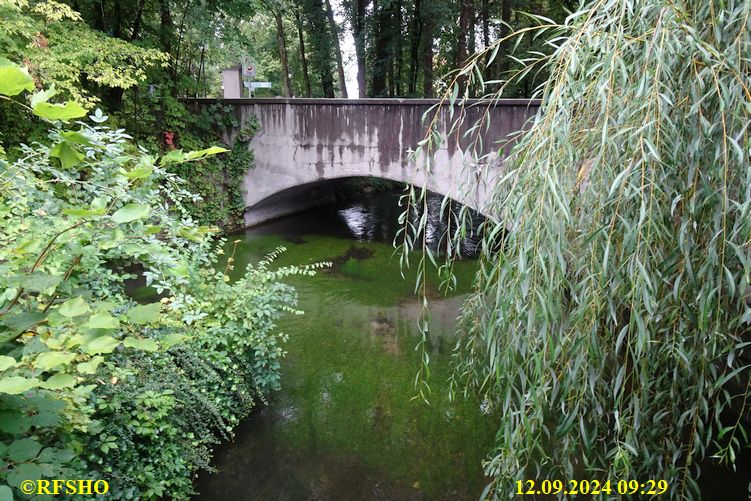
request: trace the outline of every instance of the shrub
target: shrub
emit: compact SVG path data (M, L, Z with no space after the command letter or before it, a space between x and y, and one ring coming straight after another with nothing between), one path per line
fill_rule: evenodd
M274 321L283 311L294 311L295 291L279 282L286 274L312 274L315 266L270 271L270 259L249 267L241 280L229 284L229 263L223 271L216 268L223 242L212 238L217 229L195 224L183 206L196 198L184 189L185 182L167 170L170 165L198 160L226 151L220 147L187 153L176 150L159 159L132 145L126 132L105 127L106 118L97 110L86 122L66 123L87 114L77 103L51 104L52 91L39 91L23 102L19 96L34 88L30 76L16 65L0 65L0 97L52 123L47 141L20 146L21 155L11 163L0 151L0 452L0 478L9 484L0 488L0 494L7 495L23 480L46 478L105 478L117 498L159 497L166 493L180 498L189 495L193 470L207 466L211 445L231 433L231 429L264 395L278 385L279 334L274 332ZM140 275L163 297L160 301L139 305L127 296L125 282Z

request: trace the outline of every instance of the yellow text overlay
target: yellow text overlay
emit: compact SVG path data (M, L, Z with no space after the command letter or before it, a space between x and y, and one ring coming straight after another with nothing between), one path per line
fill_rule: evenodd
M24 494L49 495L101 495L106 494L109 490L109 485L107 481L103 480L79 479L63 480L65 479L54 479L52 480L24 480L20 485L20 489Z

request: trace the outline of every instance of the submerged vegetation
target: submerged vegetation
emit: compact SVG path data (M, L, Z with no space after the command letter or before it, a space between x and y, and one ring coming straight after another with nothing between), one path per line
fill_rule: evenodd
M279 266L319 259L344 264L323 269L316 277L292 277L289 282L300 290L300 305L306 315L282 318L279 324L290 336L282 366L282 388L269 407L254 416L238 433L234 444L219 451L216 475L201 475L197 487L208 499L235 498L249 491L258 499L272 499L284 494L290 499L358 499L378 497L385 499L475 499L485 482L480 465L494 434L493 417L478 412L480 402L475 399L451 403L445 394L428 406L412 398L412 382L416 365L414 315L416 311L410 280L403 280L388 237L359 243L332 230L345 222L322 208L312 220L301 214L237 236L242 240L235 255L238 269L281 244L289 249L274 262ZM440 314L446 324L431 348L436 378L442 379L441 388L447 391L453 322L460 298L447 299ZM373 227L396 225L385 205L397 205L398 194L377 194L372 197L389 202L372 211ZM462 294L469 290L477 261L462 261L459 282ZM432 288L439 285L431 273Z
M512 495L518 479L667 479L670 497L681 500L701 497L697 483L703 459L732 465L749 438L751 366L749 362L751 196L750 141L751 3L742 1L675 2L646 0L635 2L595 1L571 14L562 25L537 17L538 27L509 37L548 37L548 52L525 57L525 67L511 79L544 68L552 77L536 91L543 103L529 130L511 148L503 178L497 182L486 211L496 217L485 224L483 258L475 290L463 307L461 338L456 348L454 383L456 392L476 392L488 398L500 414L496 445L484 467L494 480L488 491L497 499ZM496 55L495 45L474 56L457 77L467 76L470 86L483 86L481 66ZM488 123L461 124L460 113L452 130L465 131L477 164L484 162L480 133ZM420 146L423 154L438 146L440 138L431 132ZM419 247L419 227L407 227L407 247ZM458 82L444 95L447 102L462 98ZM458 213L456 236L466 229ZM412 204L421 202L420 190L414 190Z

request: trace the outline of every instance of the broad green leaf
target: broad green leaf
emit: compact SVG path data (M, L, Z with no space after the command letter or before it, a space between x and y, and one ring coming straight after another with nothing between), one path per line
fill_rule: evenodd
M106 208L95 209L75 208L66 208L68 209L63 209L62 213L68 215L76 217L85 217L100 216L106 213Z
M112 301L105 300L105 301L96 302L95 309L98 312L109 312L113 310L114 308L118 306L118 304Z
M13 441L8 447L7 454L9 459L14 462L23 462L32 460L37 457L42 448L38 441L32 438L20 438Z
M79 165L84 158L84 155L71 146L67 141L62 141L54 146L50 151L50 156L59 159L63 168L67 169Z
M113 220L117 223L120 224L129 222L146 217L149 213L149 207L144 205L136 204L128 204L117 210L112 216Z
M178 150L173 150L169 152L160 159L159 165L162 166L169 164L176 163L180 163L184 161L184 155L181 149L176 149Z
M185 160L189 161L194 160L200 159L229 151L229 150L221 147L213 146L206 149L195 151L190 151L184 155Z
M0 66L0 95L13 96L19 94L25 90L30 91L34 89L34 85L33 80L26 70L13 64Z
M6 485L0 485L0 501L13 501L13 495L12 491L10 487Z
M33 107L33 113L43 118L50 120L58 120L67 121L71 119L78 118L85 116L87 112L81 105L73 101L71 101L64 104L53 104L45 102L41 102Z
M180 260L173 266L168 269L167 272L169 274L176 277L187 277L189 273L188 264L184 260Z
M139 324L144 324L155 321L160 318L161 303L158 302L149 304L136 306L127 312L127 317L132 323Z
M49 378L41 384L42 387L47 389L54 390L75 386L76 380L72 375L63 373L58 373Z
M9 330L0 334L0 343L4 343L36 325L43 321L46 316L44 313L36 311L29 312L23 312L16 315L0 317L0 326L5 326Z
M88 321L84 326L85 327L93 329L118 329L120 326L119 320L110 314L106 312L101 312L95 314L90 317Z
M60 414L53 412L41 412L31 417L32 426L39 427L49 427L57 425L61 422L61 418Z
M62 275L52 275L38 271L30 273L21 284L24 289L33 292L42 292L50 288L59 284L62 280Z
M89 146L92 144L90 140L80 132L72 131L66 131L59 134L68 142L75 143L80 145Z
M9 412L0 412L0 430L9 434L16 435L27 432L32 425L32 424L26 415L20 413L16 410Z
M0 371L4 371L8 369L17 365L19 363L12 357L6 356L2 355L4 356L0 356Z
M54 84L49 87L49 89L45 90L39 91L33 94L30 100L30 106L33 108L39 104L43 102L47 102L52 97L57 94Z
M157 342L151 339L141 339L133 337L127 337L124 341L124 346L128 348L133 348L138 349L149 352L153 352L158 350L158 346Z
M192 227L183 227L178 230L178 235L194 242L202 242L202 234L198 228Z
M74 353L52 351L38 354L34 361L34 366L43 371L47 371L61 365L70 363L76 356Z
M94 339L87 344L84 349L85 352L92 355L98 354L102 354L111 353L117 346L119 344L117 340L110 336L101 336Z
M167 349L177 344L183 343L186 340L190 338L187 335L174 333L175 334L169 334L159 341L165 349Z
M77 365L78 372L85 374L94 374L99 366L104 360L104 358L100 356L94 356L90 361L81 363Z
M104 238L99 245L101 250L105 250L119 246L122 241L124 240L125 236L124 232L120 228L116 228L112 230L101 233Z
M125 177L132 180L137 179L141 179L148 178L152 174L154 169L153 166L140 166L124 173Z
M26 378L19 376L7 376L0 379L0 393L4 393L13 395L22 393L31 389L39 386L40 382L37 378Z
M89 312L90 308L88 304L80 297L76 297L65 302L61 305L58 311L62 315L66 317L71 318L82 315Z
M42 475L41 469L36 464L30 463L22 463L8 473L7 480L10 485L19 486L25 480L30 480L35 481L40 479Z

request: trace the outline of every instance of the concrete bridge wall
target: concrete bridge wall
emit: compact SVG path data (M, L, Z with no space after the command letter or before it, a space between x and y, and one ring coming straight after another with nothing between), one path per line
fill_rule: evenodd
M425 181L425 171L409 159L409 153L425 136L426 127L422 122L423 115L438 101L432 99L312 99L255 98L251 99L224 99L221 103L234 106L240 120L240 128L229 132L228 136L235 136L254 116L260 124L260 130L249 143L255 155L255 167L249 170L244 180L246 211L245 222L249 226L283 214L263 201L283 192L292 193L300 205L307 198L315 198L315 192L295 188L321 181L354 176L372 176L421 186ZM468 165L471 156L463 151L469 141L458 139L454 133L435 154L432 173L426 184L430 190L451 197L476 209L482 209L485 199L486 187L500 171L500 159L487 173L473 176ZM499 102L489 110L490 127L482 132L485 153L497 152L510 135L522 129L529 118L536 113L539 105L538 101L507 99ZM488 109L487 104L473 101L464 109L467 114L466 124L472 124ZM438 113L439 130L444 137L450 124L450 108L447 103ZM475 183L467 193L460 190L461 183L468 175ZM462 112L457 104L453 113ZM426 117L431 118L436 114L434 110Z

